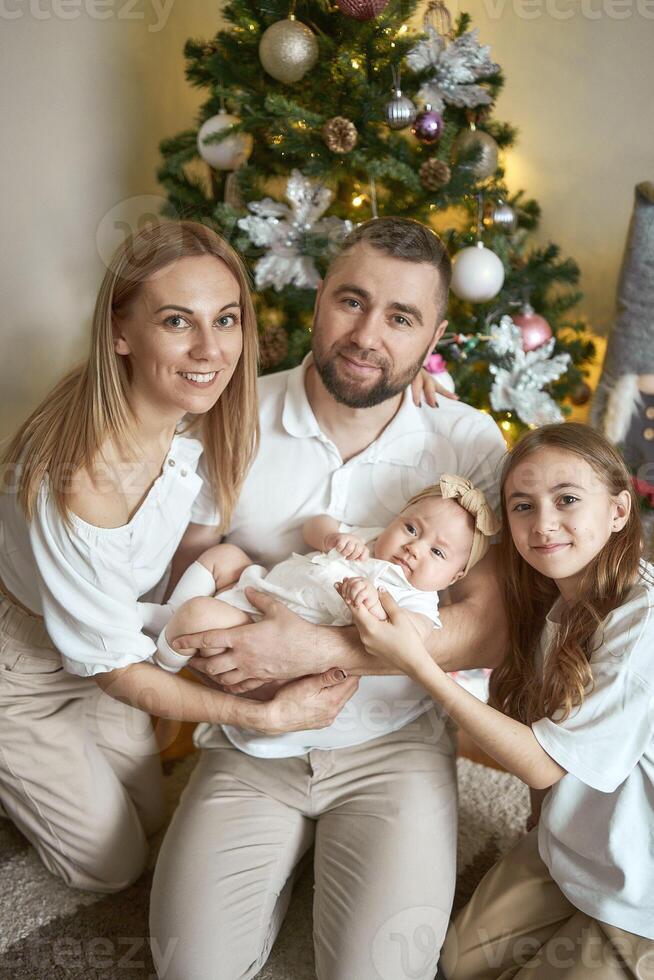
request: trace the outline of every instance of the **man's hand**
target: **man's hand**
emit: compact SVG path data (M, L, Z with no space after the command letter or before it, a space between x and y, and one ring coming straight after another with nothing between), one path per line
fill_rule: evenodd
M342 532L336 532L325 536L324 543L324 551L335 549L345 558L354 560L367 561L369 557L369 550L364 541L356 535Z
M229 693L238 693L274 680L289 680L321 672L330 666L326 656L327 651L321 649L321 628L309 623L291 611L282 603L270 596L248 587L246 594L249 601L264 614L264 619L257 623L225 629L208 630L201 633L182 635L171 644L178 652L196 648L200 652L189 661L191 666L219 681Z
M303 678L285 685L278 690L271 701L266 703L264 720L258 728L267 734L274 735L286 732L317 729L327 727L332 724L339 713L358 688L358 678L348 677L340 668L333 668L321 674Z

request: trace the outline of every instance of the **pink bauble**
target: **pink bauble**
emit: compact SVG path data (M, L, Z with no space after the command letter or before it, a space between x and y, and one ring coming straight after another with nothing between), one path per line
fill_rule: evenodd
M523 351L528 352L540 347L552 337L551 327L545 318L534 312L533 308L527 304L520 313L512 317L514 323L521 331Z
M434 374L438 374L447 371L447 366L443 357L438 353L433 353L424 361L424 366L429 373Z
M390 0L336 0L337 5L341 12L360 21L366 21L374 18L385 9Z

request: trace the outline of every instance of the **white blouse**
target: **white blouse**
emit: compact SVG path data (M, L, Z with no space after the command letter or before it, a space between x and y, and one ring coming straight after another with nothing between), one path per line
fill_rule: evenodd
M155 643L142 632L143 623L137 600L158 583L166 571L189 521L193 519L193 505L203 483L196 470L202 447L200 441L176 433L160 473L137 512L127 524L113 529L94 526L71 513L72 527L65 525L52 500L46 480L40 488L34 518L28 523L14 493L0 493L0 576L5 586L25 607L43 616L47 632L61 655L64 666L69 672L87 677L149 659L155 651Z

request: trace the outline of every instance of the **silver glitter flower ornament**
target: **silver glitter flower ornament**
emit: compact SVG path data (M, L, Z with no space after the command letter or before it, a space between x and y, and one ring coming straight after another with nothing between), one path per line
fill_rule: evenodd
M442 113L447 103L458 107L471 108L492 103L492 96L483 86L476 84L478 80L491 76L499 70L499 65L490 60L490 47L479 45L477 29L465 33L448 43L437 31L432 24L426 23L424 29L427 37L419 42L407 55L407 62L415 72L430 68L434 74L419 88L418 96L433 109Z
M494 377L490 395L491 407L496 411L514 411L525 424L540 426L549 423L563 421L563 416L558 405L542 388L547 384L558 379L566 372L570 363L570 355L565 353L552 356L555 344L555 337L533 351L525 352L522 348L522 339L520 331L509 316L503 316L498 325L493 325L490 330L489 348L492 353L507 360L509 365L503 368L491 362L489 369Z
M288 205L269 198L247 204L252 214L238 220L238 226L245 231L254 245L267 248L268 252L257 261L255 268L255 282L258 290L272 285L279 292L289 284L304 288L316 288L320 278L313 257L305 253L309 239L321 239L329 256L336 252L340 243L353 227L351 222L334 217L322 217L332 201L333 191L321 184L316 184L305 177L295 168L288 179L285 194Z

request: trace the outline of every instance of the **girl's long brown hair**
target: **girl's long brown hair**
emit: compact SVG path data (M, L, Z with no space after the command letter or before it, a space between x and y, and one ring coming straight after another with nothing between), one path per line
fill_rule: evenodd
M194 423L203 441L205 468L214 493L223 529L227 527L242 483L258 447L259 432L257 394L258 335L249 279L242 261L227 242L211 229L193 221L158 223L128 237L113 256L99 290L94 313L90 352L87 361L67 374L44 399L11 440L1 462L14 469L13 488L28 519L32 518L39 489L46 476L58 512L68 520L67 496L74 474L92 465L106 444L112 443L131 456L138 450L128 396L130 377L128 358L115 354L112 331L112 316L130 305L145 279L182 257L211 255L225 263L239 283L243 340L243 351L230 382L214 406Z
M490 681L490 702L506 714L526 724L558 712L557 720L562 719L581 703L592 681L589 660L594 648L594 637L602 621L610 611L622 604L628 592L638 579L642 548L642 532L637 502L629 473L620 455L604 436L590 427L579 423L546 425L527 434L506 458L501 477L501 499L503 531L500 555L504 578L504 596L509 626L509 651L503 663L493 671ZM631 511L625 527L611 534L605 545L585 569L580 580L578 599L571 605L564 606L556 646L548 652L543 670L538 657L539 642L547 614L559 593L555 582L532 568L518 552L510 535L505 493L508 476L535 451L553 448L571 453L585 460L593 469L611 496L627 490L631 497Z

